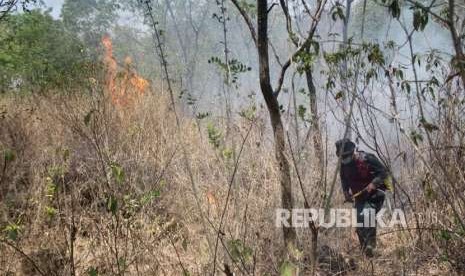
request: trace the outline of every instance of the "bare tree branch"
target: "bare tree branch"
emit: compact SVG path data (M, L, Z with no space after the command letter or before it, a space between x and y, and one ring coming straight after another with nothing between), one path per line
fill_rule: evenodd
M250 31L250 33L255 44L256 46L257 44L257 36L256 31L251 19L247 13L240 4L237 0L231 0L231 1L240 13L247 25Z
M309 48L314 36L316 29L321 18L322 13L327 0L318 0L318 6L307 37L303 43L289 58L284 64L279 75L277 87L274 92L275 97L278 97L282 87L286 73L292 63L295 61L296 57Z

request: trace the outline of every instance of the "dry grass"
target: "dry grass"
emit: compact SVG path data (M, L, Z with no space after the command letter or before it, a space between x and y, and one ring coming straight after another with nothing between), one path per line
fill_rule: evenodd
M102 97L76 95L26 98L4 97L0 103L0 149L4 152L11 150L16 157L6 164L2 175L0 199L0 226L4 229L3 236L13 233L11 225L19 226L17 239L4 239L0 247L0 275L34 275L39 273L34 265L45 275L70 275L74 267L77 275L84 275L94 269L101 275L182 275L184 269L192 275L211 274L216 234L234 166L233 158L228 157L228 150L233 148L238 151L251 123L243 118L238 118L233 129L234 139L222 139L218 149L209 142L205 120L210 120L224 133L220 120L204 119L199 129L195 121L181 115L181 134L177 130L175 120L166 97L147 95L132 107L116 108ZM276 275L283 257L281 231L274 226L275 207L279 207L279 183L267 124L266 113L262 112L253 123L252 130L244 145L224 222L224 229L220 239L218 259L220 269L226 263L239 274ZM430 254L433 246L418 248L422 244L400 232L381 236L382 255L372 263L356 256L356 270L347 271L348 275L370 274L381 275L392 274L451 275L453 270L449 262L441 262L440 256ZM348 229L322 233L319 244L332 246L334 253L321 253L347 260L357 255L354 237ZM189 167L197 189L201 212L196 203L189 174ZM344 273L322 265L318 272L322 275ZM304 230L300 232L300 241L307 247L309 231ZM314 173L309 169L304 176L305 183L310 183ZM303 268L308 257L304 254L301 260ZM183 151L185 149L189 166L185 162ZM309 185L308 192L315 190Z

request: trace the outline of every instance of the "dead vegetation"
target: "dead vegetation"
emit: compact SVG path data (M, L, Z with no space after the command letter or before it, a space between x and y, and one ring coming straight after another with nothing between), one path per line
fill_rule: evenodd
M280 273L283 250L281 232L274 224L275 209L278 205L279 184L274 159L264 135L268 130L260 112L252 121L241 117L235 126L236 136L241 137L244 148L236 164L220 134L224 129L219 121L210 121L209 132L206 121L198 128L193 120L182 117L182 133L178 136L166 97L147 94L138 103L124 109L115 107L97 94L92 96L53 96L28 98L4 97L1 104L1 148L3 153L1 181L1 225L3 230L0 259L1 275L86 275L204 275L210 273L217 229L225 203L231 176L237 163L237 172L233 180L229 204L223 221L224 231L219 232L218 267L246 275L275 275ZM463 233L430 230L440 225L420 225L425 231L409 230L380 234L381 251L373 263L358 255L357 243L350 230L328 230L320 234L318 275L392 274L449 275L463 271ZM309 254L310 238L309 229L298 230L299 240L305 250L297 257L301 275L310 274ZM186 149L200 201L200 211L196 204L180 148L183 144ZM317 175L312 169L303 176L305 184ZM216 128L219 144L213 143L212 128ZM418 201L426 210L439 210Z

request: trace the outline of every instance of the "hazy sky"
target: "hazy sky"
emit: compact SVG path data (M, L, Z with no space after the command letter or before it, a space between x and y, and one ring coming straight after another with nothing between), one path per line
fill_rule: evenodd
M61 10L61 6L63 5L64 0L43 0L47 8L52 8L52 12L51 14L55 17L59 17L60 15Z

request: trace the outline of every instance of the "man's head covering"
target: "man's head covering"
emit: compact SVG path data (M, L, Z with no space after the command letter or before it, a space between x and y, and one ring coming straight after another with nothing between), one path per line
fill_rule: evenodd
M353 154L355 149L355 145L351 140L347 138L342 138L344 139L339 140L335 143L336 149L336 154L338 157L341 156L344 158Z

